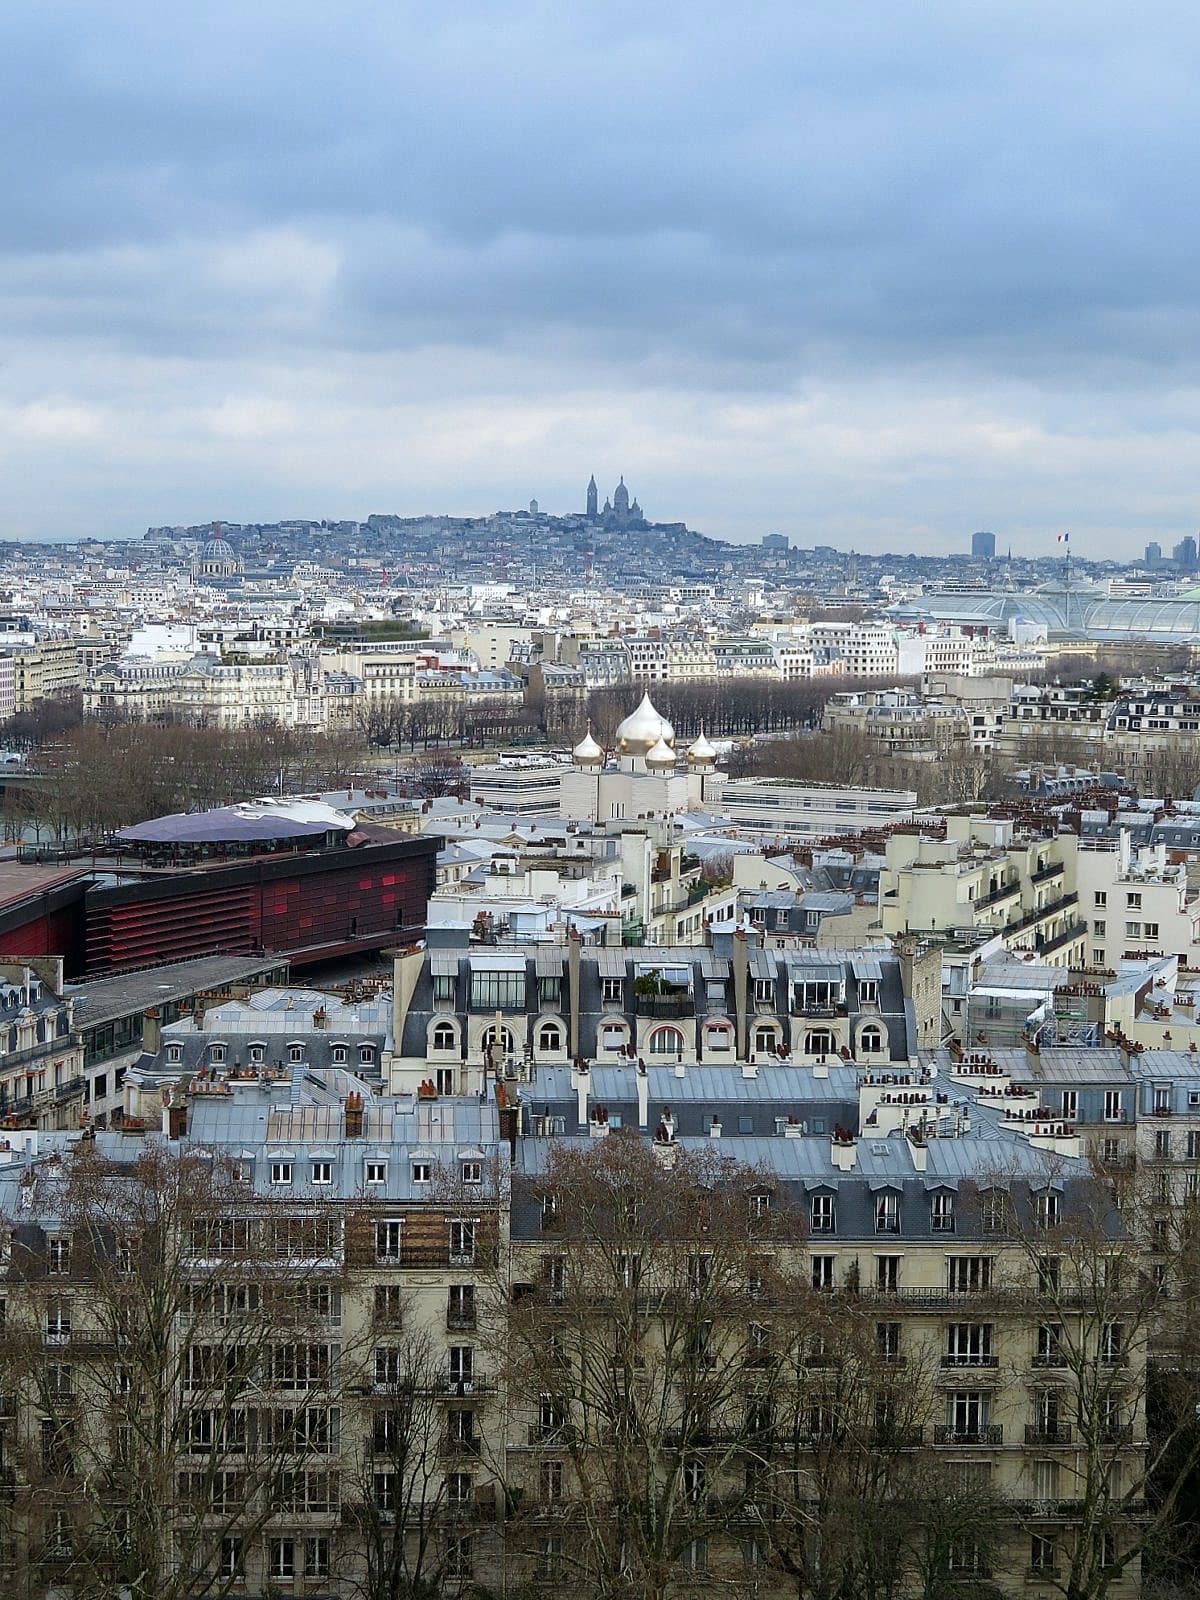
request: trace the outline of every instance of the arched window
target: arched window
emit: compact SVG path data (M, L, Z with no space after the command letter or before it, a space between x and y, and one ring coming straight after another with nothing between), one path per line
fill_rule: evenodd
M833 1053L836 1047L833 1033L827 1029L812 1029L805 1036L805 1053L813 1055L824 1055Z
M348 1051L346 1045L333 1045L331 1048L331 1061L335 1064L346 1064L348 1057Z
M770 1025L760 1025L755 1028L754 1035L754 1048L756 1052L762 1053L771 1052L776 1049L778 1037L778 1030Z
M487 1030L484 1036L483 1042L484 1050L489 1047L497 1048L506 1055L513 1052L513 1036L510 1029L506 1026L500 1026L498 1030L496 1025L492 1024Z
M253 1043L249 1045L248 1054L248 1058L251 1064L262 1064L265 1058L265 1045L261 1043Z
M600 1043L602 1048L612 1050L618 1050L623 1048L627 1041L627 1029L624 1023L616 1021L610 1021L602 1024L600 1031Z
M561 1033L556 1024L548 1023L541 1026L538 1036L538 1046L540 1050L547 1052L557 1052L561 1047Z
M859 1049L865 1053L878 1053L884 1049L884 1037L881 1029L875 1025L871 1025L862 1030L859 1037Z
M364 1064L368 1064L373 1061L374 1053L374 1047L368 1044L359 1047L359 1055L360 1063Z
M226 1059L226 1046L222 1043L214 1043L210 1048L210 1061L214 1064L223 1064Z
M290 1043L288 1047L288 1059L290 1063L297 1064L302 1063L304 1059L304 1046L300 1043Z
M676 1027L660 1027L649 1036L649 1052L654 1055L681 1055L684 1048L684 1034Z
M733 1046L733 1030L729 1024L721 1022L708 1025L706 1029L706 1046L708 1050L722 1052L731 1050Z
M450 1022L441 1022L435 1026L432 1036L432 1047L436 1050L453 1050L456 1046L456 1030Z

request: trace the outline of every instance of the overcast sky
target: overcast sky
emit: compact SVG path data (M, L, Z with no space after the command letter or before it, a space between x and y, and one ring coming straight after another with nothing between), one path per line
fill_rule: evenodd
M580 509L589 472L608 494L622 472L650 516L741 540L771 532L861 549L961 550L974 528L994 528L1001 548L1047 552L1062 527L1080 552L1125 556L1200 528L1199 14L1193 5L1095 6L1068 1L678 4L249 0L39 2L0 8L0 536L140 535L148 524L446 511L475 514L537 498L546 510Z

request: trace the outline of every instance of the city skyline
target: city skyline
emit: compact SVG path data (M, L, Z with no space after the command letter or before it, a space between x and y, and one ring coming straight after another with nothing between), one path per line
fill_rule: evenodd
M951 551L979 527L1026 555L1069 526L1077 549L1118 556L1189 533L1200 472L1200 406L1191 257L1196 17L1169 9L1167 28L1070 5L1000 15L935 5L917 17L760 11L752 27L708 6L562 13L523 3L418 19L351 4L334 24L316 6L207 9L203 18L124 3L95 14L52 5L0 21L7 116L7 239L0 251L0 460L8 489L0 535L27 538L130 535L149 523L203 521L216 503L244 520L389 508L483 514L537 497L546 508L574 509L580 470L617 462L653 514L738 542L778 530L800 545Z

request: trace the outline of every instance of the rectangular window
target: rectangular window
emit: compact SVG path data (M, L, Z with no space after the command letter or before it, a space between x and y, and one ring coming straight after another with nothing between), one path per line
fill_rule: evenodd
M1056 1226L1059 1219L1059 1196L1055 1190L1047 1189L1036 1193L1034 1197L1034 1218L1036 1226L1044 1229Z
M365 1181L367 1185L375 1186L387 1184L387 1162L366 1162Z
M455 1329L475 1328L476 1323L475 1289L473 1285L451 1285L448 1290L447 1315L448 1328Z
M309 1579L326 1578L330 1577L330 1540L326 1535L305 1538L304 1576Z
M951 1291L965 1293L984 1291L991 1287L993 1258L989 1256L953 1256L948 1258L948 1286Z
M1030 1564L1032 1572L1041 1575L1051 1574L1057 1570L1057 1552L1054 1537L1042 1535L1033 1535L1031 1539L1031 1549Z
M942 1191L934 1193L931 1199L931 1230L937 1232L954 1232L955 1224L952 1193Z
M399 1284L376 1285L374 1292L374 1314L377 1321L396 1327L402 1319L403 1303L403 1290Z
M1167 1158L1170 1154L1170 1132L1166 1130L1156 1130L1154 1136L1154 1153L1157 1158Z
M432 1168L430 1163L424 1162L414 1162L412 1168L412 1180L414 1184L429 1184L432 1179Z
M1186 1142L1186 1150L1187 1156L1191 1159L1195 1159L1200 1158L1200 1131L1194 1130L1188 1132Z
M1101 919L1094 920L1093 929L1094 935L1098 937L1106 937L1106 921Z
M474 1221L455 1220L450 1223L450 1259L453 1264L474 1264L476 1249Z
M269 1542L269 1564L271 1577L275 1581L293 1581L296 1575L295 1552L295 1541L289 1538L271 1538Z
M992 1339L993 1330L991 1324L958 1323L950 1325L948 1331L946 1361L948 1365L974 1365L989 1366L995 1363Z
M896 1361L900 1358L901 1338L901 1326L900 1322L880 1322L876 1324L877 1339L880 1357L888 1361Z
M332 1163L324 1160L317 1160L312 1163L311 1181L315 1185L328 1185L332 1183Z
M562 1499L563 1477L563 1469L561 1461L542 1461L539 1468L539 1487L541 1502L546 1503L554 1502Z
M293 1164L289 1161L277 1161L271 1163L271 1183L277 1185L291 1185L293 1176Z
M836 1257L832 1255L813 1255L811 1263L811 1280L813 1288L819 1290L831 1290L834 1286L834 1274Z
M243 1573L243 1548L241 1536L228 1536L221 1539L219 1562L219 1575L226 1579L239 1579Z
M1140 921L1131 920L1125 922L1125 931L1126 937L1139 940L1142 936L1142 925Z
M894 1255L876 1257L876 1288L882 1292L895 1293L898 1288L901 1257Z
M835 1227L835 1198L833 1194L824 1194L818 1193L811 1198L811 1229L813 1233L833 1232Z
M1078 1090L1063 1090L1061 1097L1061 1113L1064 1118L1073 1121L1078 1117Z
M772 1003L775 998L775 980L771 978L756 977L754 981L754 998L757 1003L766 1004Z
M1062 1338L1063 1330L1061 1323L1054 1322L1040 1324L1037 1331L1037 1346L1035 1356L1035 1365L1051 1367L1063 1364Z
M1095 891L1093 897L1095 907L1106 907L1107 899L1106 891Z
M480 1161L471 1160L462 1163L462 1181L466 1183L477 1184L482 1182L482 1165Z
M1125 1121L1124 1097L1123 1091L1110 1089L1104 1091L1104 1120L1110 1122Z
M620 1003L623 998L623 979L619 977L605 977L601 979L602 991L602 1002L607 1003Z
M1143 924L1144 936L1146 940L1157 940L1159 937L1159 923L1147 921Z
M402 1222L399 1218L376 1221L376 1258L381 1261L398 1261L401 1255Z
M1126 896L1126 902L1127 908L1140 910L1142 905L1142 896L1140 892L1129 892Z
M899 1234L900 1230L900 1195L893 1190L885 1190L877 1194L875 1202L875 1233Z
M524 971L471 970L470 1004L473 1010L486 1011L523 1012L526 1006L525 995L526 984Z
M68 1276L70 1271L70 1239L66 1236L53 1236L48 1241L48 1274L56 1276Z

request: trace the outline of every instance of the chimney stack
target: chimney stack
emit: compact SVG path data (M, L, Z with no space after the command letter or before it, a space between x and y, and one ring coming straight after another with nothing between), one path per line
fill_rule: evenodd
M588 1125L588 1104L590 1084L590 1075L587 1063L580 1061L576 1075L577 1109L578 1126L585 1129Z
M648 1072L644 1061L639 1058L636 1075L636 1085L638 1108L638 1127L645 1130L648 1126L648 1109L649 1087Z
M345 1134L347 1138L362 1138L364 1127L364 1112L362 1095L357 1091L352 1091L347 1097L345 1104Z

